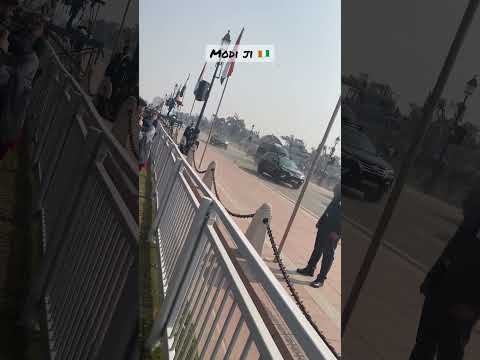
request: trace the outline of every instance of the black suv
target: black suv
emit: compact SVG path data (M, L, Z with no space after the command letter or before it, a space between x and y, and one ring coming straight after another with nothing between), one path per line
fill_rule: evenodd
M260 144L256 152L255 156L255 160L257 163L262 159L265 154L270 153L274 153L287 157L289 156L288 151L282 146L278 144L267 143L264 143Z
M295 189L297 189L301 187L305 180L305 175L301 172L293 161L287 157L277 153L270 152L267 153L259 160L257 170L259 174L265 174L269 175L276 180L289 184Z
M363 192L365 200L375 202L380 201L383 196L389 189L394 181L395 175L392 166L383 159L366 134L359 128L348 126L342 126L342 184L358 189Z

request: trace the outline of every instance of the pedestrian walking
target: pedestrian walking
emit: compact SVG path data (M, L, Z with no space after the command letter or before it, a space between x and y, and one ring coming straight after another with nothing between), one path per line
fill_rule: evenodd
M139 147L139 165L141 171L147 164L148 159L150 152L151 146L155 135L158 124L158 116L156 112L152 111L146 114L140 118Z
M471 332L480 317L480 288L478 283L480 276L480 240L478 235L480 228L480 184L478 183L467 196L463 206L463 221L437 261L428 273L420 288L420 292L425 296L423 307L418 327L415 346L410 356L410 360L461 360L464 356L464 350L469 340Z
M312 287L317 288L322 287L334 260L334 254L340 239L341 229L341 187L338 183L334 189L334 196L331 202L319 220L316 226L318 230L313 251L306 267L297 269L298 273L308 276L313 276L320 258L322 258L322 262L320 271L317 277L311 284Z
M190 123L185 129L179 146L179 150L180 150L182 154L187 155L189 155L188 154L187 150L191 150L195 151L199 146L199 141L194 139L198 138L198 136L200 132L199 130L195 129L193 123Z

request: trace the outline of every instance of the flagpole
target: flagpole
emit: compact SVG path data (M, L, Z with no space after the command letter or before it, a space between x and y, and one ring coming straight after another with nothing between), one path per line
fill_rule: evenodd
M341 103L341 95L337 102L336 106L328 124L327 128L324 134L321 142L318 147L310 169L295 206L282 239L279 246L278 252L281 253L294 220L299 209L300 205L312 176L322 150L325 144L331 129L340 107Z
M202 155L199 165L199 169L200 168L209 143L212 131L216 120L218 115L219 109L221 105L223 98L229 79L229 77L227 77L226 80L225 85L222 92L221 97L218 104L214 117L211 124L208 136Z
M189 117L188 118L190 119L192 113L196 100L196 98L194 98L194 101L193 101L191 109L189 113Z

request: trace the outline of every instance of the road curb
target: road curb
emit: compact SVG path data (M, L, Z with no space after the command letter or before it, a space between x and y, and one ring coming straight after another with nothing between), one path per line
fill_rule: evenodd
M412 265L418 270L424 273L428 273L428 267L420 263L409 255L394 245L389 242L383 241L381 245ZM368 237L371 238L373 237L373 232L367 228L351 219L345 216L342 216L343 220L344 220L351 225Z

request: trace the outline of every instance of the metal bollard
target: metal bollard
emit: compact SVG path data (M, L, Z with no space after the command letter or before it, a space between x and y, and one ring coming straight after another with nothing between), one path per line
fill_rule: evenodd
M205 184L209 189L213 189L214 174L212 173L215 171L216 167L216 162L214 161L212 161L208 166L207 170L205 174L202 179Z
M266 218L271 222L271 213L272 213L270 204L265 203L256 211L255 215L252 219L250 224L245 234L248 239L260 256L262 256L263 248L265 240L267 234L267 230L265 225L262 221Z

